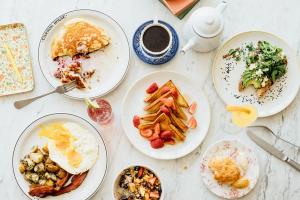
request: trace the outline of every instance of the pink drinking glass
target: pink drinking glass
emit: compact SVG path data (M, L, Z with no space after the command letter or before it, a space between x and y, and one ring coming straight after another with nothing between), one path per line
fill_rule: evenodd
M110 103L104 99L98 98L94 101L98 104L99 108L94 108L90 106L87 109L88 114L91 119L96 122L100 125L108 125L112 121L113 115L112 109Z

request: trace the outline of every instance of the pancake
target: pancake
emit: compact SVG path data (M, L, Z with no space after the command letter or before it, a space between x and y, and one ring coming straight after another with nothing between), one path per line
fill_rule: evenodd
M96 51L105 47L109 44L109 38L103 29L95 26L87 21L82 20L66 24L64 27L63 33L58 37L55 37L52 42L51 49L51 53L52 59L56 59L58 57L64 56L68 56L72 57L78 54L87 54Z

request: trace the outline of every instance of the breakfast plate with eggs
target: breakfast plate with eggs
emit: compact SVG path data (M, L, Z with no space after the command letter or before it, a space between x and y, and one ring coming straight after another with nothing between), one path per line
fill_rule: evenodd
M101 12L87 9L79 9L63 14L58 17L47 27L42 36L39 44L38 57L41 70L44 76L53 87L73 81L77 83L77 88L67 93L66 96L77 99L93 98L102 96L110 92L118 86L124 78L128 69L130 53L129 44L125 33L120 25L111 17Z
M256 184L259 177L259 169L258 160L253 150L242 143L236 140L221 140L212 145L204 154L202 160L201 159L200 172L201 176L204 183L210 191L220 197L228 199L236 199L241 197L249 193L253 189Z
M27 197L31 199L41 198L52 199L74 199L83 200L91 198L97 191L100 187L104 179L107 168L107 151L103 140L97 129L84 119L74 115L62 113L57 113L44 116L31 123L21 134L15 146L12 159L13 171L16 181L20 188Z

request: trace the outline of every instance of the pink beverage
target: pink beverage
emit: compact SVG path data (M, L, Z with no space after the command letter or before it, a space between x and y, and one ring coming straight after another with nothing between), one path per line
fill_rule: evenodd
M113 115L111 106L108 101L107 101L103 99L99 98L95 100L95 103L97 103L99 107L100 108L93 108L92 106L88 106L87 111L90 118L94 121L101 125L106 125L110 123Z

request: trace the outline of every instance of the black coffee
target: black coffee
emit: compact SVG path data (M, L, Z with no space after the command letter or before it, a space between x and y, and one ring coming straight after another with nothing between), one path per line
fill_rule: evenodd
M169 33L163 27L159 26L153 26L151 27L150 27L144 32L143 37L142 39L145 47L149 50L153 52L159 52L165 49L168 45L170 41Z

